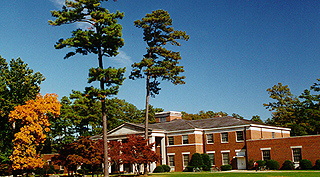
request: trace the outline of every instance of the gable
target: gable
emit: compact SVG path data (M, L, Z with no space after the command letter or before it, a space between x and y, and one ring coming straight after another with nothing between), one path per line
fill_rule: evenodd
M109 132L108 137L113 137L126 136L130 134L142 134L144 133L144 129L141 127L136 126L127 124L123 124L123 125L119 127L111 132Z

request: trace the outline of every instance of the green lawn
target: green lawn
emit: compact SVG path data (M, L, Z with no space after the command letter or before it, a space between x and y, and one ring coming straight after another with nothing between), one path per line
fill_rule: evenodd
M165 173L153 174L149 175L152 177L320 177L320 171L307 171L309 172L303 171L286 171L268 172L262 171L264 172L257 172L254 171L250 172L211 172L213 173L205 172L194 173L184 172Z

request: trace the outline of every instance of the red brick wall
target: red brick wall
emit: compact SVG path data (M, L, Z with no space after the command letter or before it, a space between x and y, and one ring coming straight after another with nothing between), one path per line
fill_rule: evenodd
M293 160L292 157L292 151L291 146L302 146L302 159L308 159L314 164L317 159L320 159L320 135L315 135L313 136L305 136L285 138L272 139L260 140L248 140L247 143L248 160L260 160L262 159L262 155L261 148L271 148L270 152L271 154L271 159L278 161L280 165L281 166L284 161L287 160Z
M234 156L236 156L236 154L235 150L239 150L243 148L244 148L244 141L240 142L237 142L236 139L236 132L228 132L228 143L221 143L221 133L215 133L214 136L214 143L212 144L207 144L206 147L206 151L215 151L215 165L217 166L221 166L222 164L222 155L221 151L228 150L230 150L229 156L230 160L230 164Z

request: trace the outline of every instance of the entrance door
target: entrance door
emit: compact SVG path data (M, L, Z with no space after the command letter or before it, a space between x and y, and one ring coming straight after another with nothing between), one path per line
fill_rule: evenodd
M239 170L243 170L246 169L246 161L244 157L238 157L237 160L237 166Z

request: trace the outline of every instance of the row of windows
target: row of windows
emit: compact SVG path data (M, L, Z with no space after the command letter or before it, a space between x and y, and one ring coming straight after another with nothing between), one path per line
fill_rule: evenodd
M221 142L224 143L228 143L229 139L228 132L223 132L225 133L221 133ZM243 141L244 139L244 132L242 131L236 131L236 138L237 136L236 140L239 141ZM213 134L208 134L206 135L207 143L211 144L214 143L214 138ZM183 135L182 138L182 144L189 144L189 142L188 135ZM174 145L174 138L173 136L169 136L168 139L168 144L170 145Z
M229 164L230 161L229 156L229 152L224 152L226 153L222 153L222 164L224 165ZM188 166L188 165L190 161L190 154L183 154L183 165L184 167ZM174 155L170 155L168 156L169 166L175 166L175 157ZM215 164L215 153L208 153L209 158L212 166L216 165Z
M292 152L293 162L299 162L302 158L301 148L292 148ZM271 160L271 155L270 150L262 150L262 160L266 161L267 160Z

